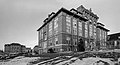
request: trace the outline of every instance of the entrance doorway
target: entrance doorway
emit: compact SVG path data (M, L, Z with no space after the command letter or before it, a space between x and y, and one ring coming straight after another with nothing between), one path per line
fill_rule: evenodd
M85 46L83 45L85 45L83 40L81 39L79 39L77 47L77 51L80 52L84 52L85 50Z

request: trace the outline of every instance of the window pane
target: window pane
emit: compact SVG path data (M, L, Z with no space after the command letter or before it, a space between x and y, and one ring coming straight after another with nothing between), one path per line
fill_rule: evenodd
M71 33L71 17L70 16L66 16L66 31L67 33Z

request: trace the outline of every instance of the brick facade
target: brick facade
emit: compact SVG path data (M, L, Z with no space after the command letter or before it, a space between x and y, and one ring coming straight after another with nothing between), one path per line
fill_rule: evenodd
M97 41L99 37L97 37L98 33L98 28L102 29L100 28L102 27L96 27L98 26L97 21L100 18L92 12L91 9L89 10L85 8L81 5L81 6L77 8L77 10L75 9L71 9L70 11L64 8L61 8L57 13L53 14L46 19L48 20L45 20L43 25L37 30L38 32L38 42L40 53L47 53L48 51L48 49L52 48L55 52L59 52L74 51L87 51L98 50L98 48L100 45L100 43L98 44L95 43L99 41ZM107 35L108 30L103 27L102 28L106 33Z

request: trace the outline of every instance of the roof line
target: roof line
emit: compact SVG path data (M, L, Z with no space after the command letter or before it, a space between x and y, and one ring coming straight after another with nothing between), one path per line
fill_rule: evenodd
M61 9L56 12L58 13L56 13L51 17L47 20L47 22L42 25L37 31L38 31L42 28L49 22L54 18L62 11L75 16L80 18L86 21L88 20L84 18L79 16L78 15L73 13L66 9L62 7Z
M108 36L120 34L120 32L116 32L116 33L109 34Z
M96 27L99 28L103 29L107 31L111 31L103 27L99 26Z

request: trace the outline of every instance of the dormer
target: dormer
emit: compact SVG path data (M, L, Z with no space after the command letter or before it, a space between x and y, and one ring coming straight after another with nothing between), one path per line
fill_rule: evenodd
M84 15L80 12L79 12L73 8L70 10L72 13L79 15L77 16L81 16Z
M48 13L48 18L52 17L55 13L53 12L49 14Z
M97 26L99 26L104 27L105 25L99 22L98 21Z
M47 17L43 22L46 23L48 19Z
M76 11L73 7L70 11L75 14L79 13L77 11L77 9Z
M53 12L49 14L48 13L48 18L47 18L42 22L46 23L52 16L54 16L55 13Z
M95 14L93 13L91 8L89 9L87 9L82 5L78 7L77 10L79 12L83 14L83 16L87 18L92 20L93 21L98 22L96 21L100 18Z
M83 12L85 8L84 9L83 5L82 5L78 7L77 10L77 11L82 13Z

